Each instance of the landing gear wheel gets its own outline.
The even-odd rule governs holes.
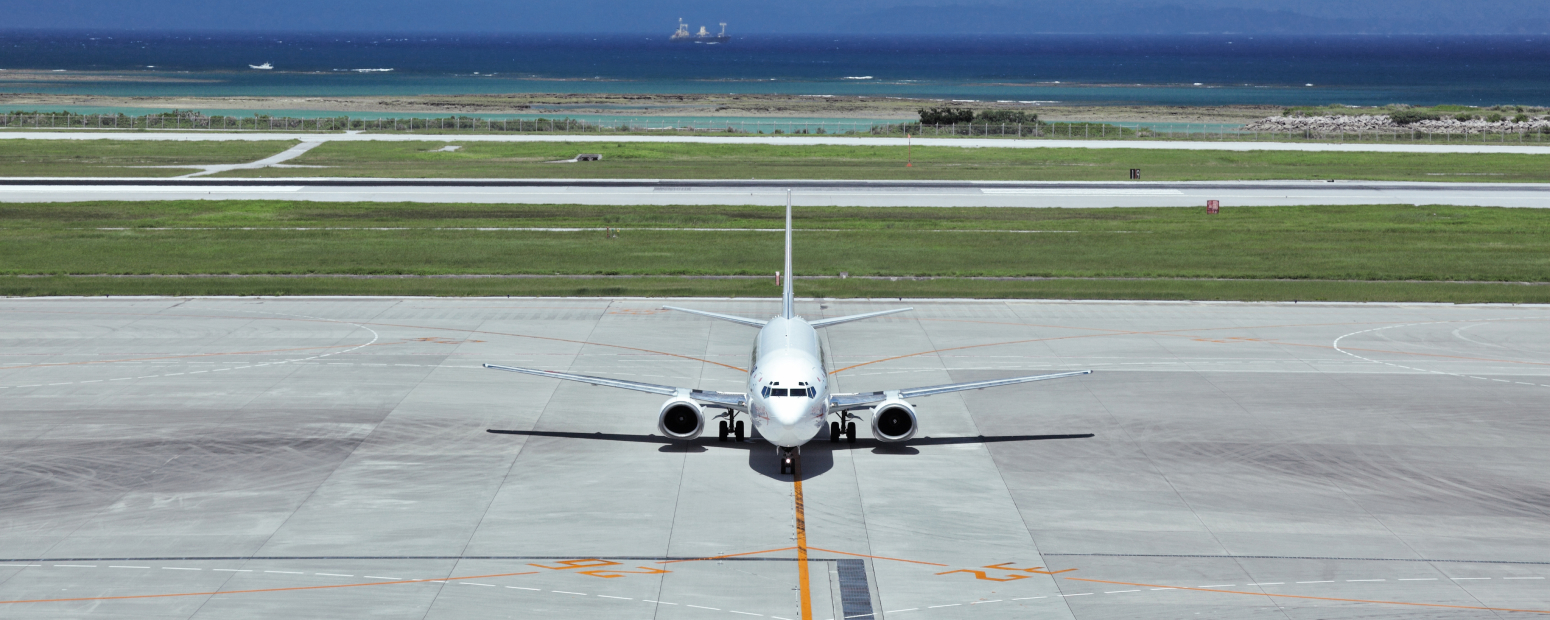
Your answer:
[[[841,427],[839,422],[831,422],[829,426],[830,435],[829,440],[832,443],[838,442],[842,434]]]
[[[778,453],[781,460],[780,469],[780,474],[794,474],[795,467],[794,464],[794,451],[787,449],[783,449]]]
[[[744,422],[738,419],[733,426],[733,433],[737,442],[743,442],[745,437],[745,429]]]
[[[845,428],[845,435],[847,443],[856,443],[856,426],[854,422],[847,422]]]
[[[727,421],[723,420],[719,422],[719,441],[723,442],[727,441],[729,430],[729,426]]]

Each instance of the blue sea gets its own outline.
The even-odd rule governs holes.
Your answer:
[[[851,37],[738,36],[724,44],[669,43],[665,33],[634,36],[566,36],[160,35],[109,32],[58,34],[0,33],[0,92],[150,96],[363,96],[490,93],[773,93],[803,95],[852,95],[1041,103],[1195,105],[1246,104],[1380,104],[1550,105],[1550,37],[1329,36],[1317,37],[1202,35],[1181,36]],[[44,70],[68,78],[81,73],[114,78],[110,81],[30,80],[5,74],[17,70]],[[273,71],[248,69],[269,62]]]

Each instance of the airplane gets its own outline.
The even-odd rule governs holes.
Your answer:
[[[662,308],[727,321],[760,329],[754,341],[746,393],[710,391],[536,369],[484,364],[486,368],[669,396],[658,412],[658,430],[671,440],[694,441],[706,428],[705,408],[725,410],[719,416],[719,441],[745,440],[745,426],[738,414],[746,414],[761,437],[775,446],[781,459],[781,474],[795,473],[793,461],[802,446],[820,434],[828,420],[829,442],[856,442],[856,411],[870,409],[872,437],[884,443],[903,443],[914,437],[919,427],[915,405],[907,401],[921,397],[1091,374],[1089,370],[860,393],[831,393],[817,329],[909,311],[914,308],[903,308],[808,321],[795,312],[792,260],[792,219],[791,192],[787,192],[782,308],[780,315],[764,320],[671,306]]]

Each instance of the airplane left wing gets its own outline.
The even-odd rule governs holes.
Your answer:
[[[838,410],[878,403],[893,398],[906,399],[956,392],[1083,375],[1092,374],[1091,370],[971,382],[863,393],[831,395],[829,404],[830,410]]]
[[[584,383],[601,386],[618,388],[669,396],[681,396],[718,405],[746,410],[747,400],[745,394],[710,391],[591,376],[535,369],[495,365],[486,363],[485,368]]]

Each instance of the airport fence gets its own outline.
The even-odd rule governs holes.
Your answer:
[[[1397,129],[1333,132],[1311,130],[1267,132],[1217,124],[1064,122],[931,124],[857,119],[784,120],[726,120],[651,118],[617,120],[524,118],[491,118],[464,116],[379,118],[333,117],[226,116],[184,112],[143,115],[15,112],[0,115],[0,129],[183,131],[329,132],[347,131],[440,134],[507,134],[788,135],[889,136],[1083,140],[1335,142],[1382,143],[1550,143],[1550,128],[1455,128],[1446,132]]]

